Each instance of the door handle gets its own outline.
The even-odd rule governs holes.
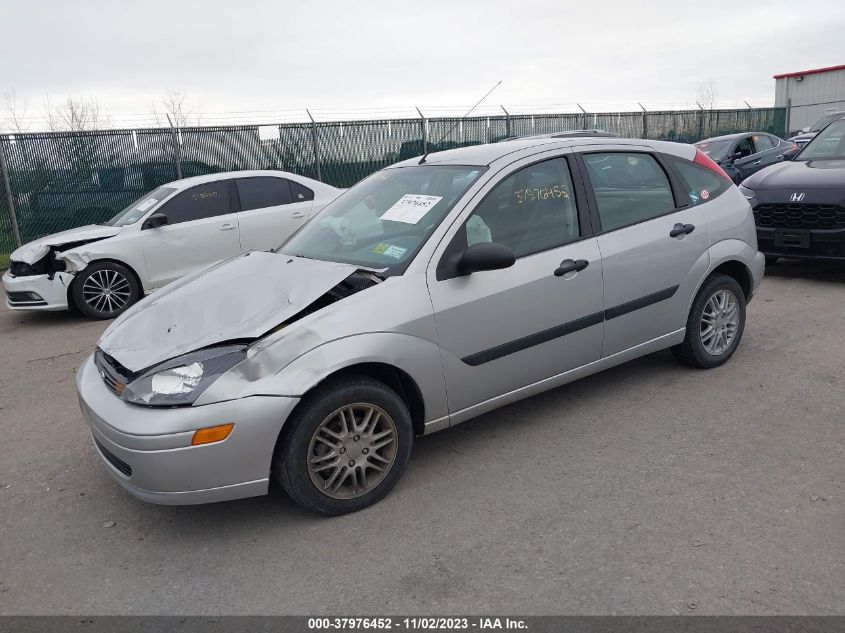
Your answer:
[[[224,231],[231,230],[235,228],[236,227],[232,224],[228,223],[223,223],[219,228],[219,230]]]
[[[305,216],[305,212],[297,210],[292,212],[291,215],[292,218],[301,218]]]
[[[585,269],[589,264],[588,260],[581,259],[577,260],[567,259],[562,261],[559,267],[554,271],[554,275],[558,277],[562,276],[570,272],[579,272]]]
[[[761,164],[761,160],[758,160],[753,163],[755,166],[759,166]]]
[[[692,233],[696,227],[691,224],[686,224],[676,223],[672,229],[669,234],[673,238]]]

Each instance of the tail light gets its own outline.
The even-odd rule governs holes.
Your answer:
[[[732,179],[727,174],[719,165],[703,152],[696,148],[696,154],[693,162],[712,171],[718,175],[733,183]]]

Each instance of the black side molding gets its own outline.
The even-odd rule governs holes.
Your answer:
[[[555,339],[632,312],[671,298],[678,289],[678,285],[650,294],[603,311],[588,315],[518,339],[461,358],[463,362],[471,366],[477,366]]]

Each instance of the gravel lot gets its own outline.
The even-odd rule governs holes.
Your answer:
[[[0,614],[377,614],[381,613],[656,614],[844,614],[845,603],[845,266],[790,263],[773,266],[751,306],[744,341],[731,363],[705,373],[680,366],[668,352],[653,355],[487,415],[442,433],[419,439],[404,479],[386,500],[364,512],[331,520],[304,514],[277,489],[267,497],[196,507],[159,507],[134,500],[113,483],[96,457],[77,406],[72,374],[107,325],[64,314],[22,314],[0,309]]]

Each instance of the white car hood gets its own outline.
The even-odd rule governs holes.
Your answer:
[[[87,225],[47,236],[28,243],[15,250],[11,255],[9,259],[29,264],[34,264],[44,257],[49,251],[49,247],[59,247],[64,244],[99,240],[117,235],[123,227],[117,227],[97,225]]]
[[[136,372],[188,352],[226,341],[257,338],[294,315],[357,270],[356,266],[300,258],[266,252],[252,252],[220,263],[198,274],[181,279],[152,294],[125,312],[107,329],[98,346],[129,370]]]

